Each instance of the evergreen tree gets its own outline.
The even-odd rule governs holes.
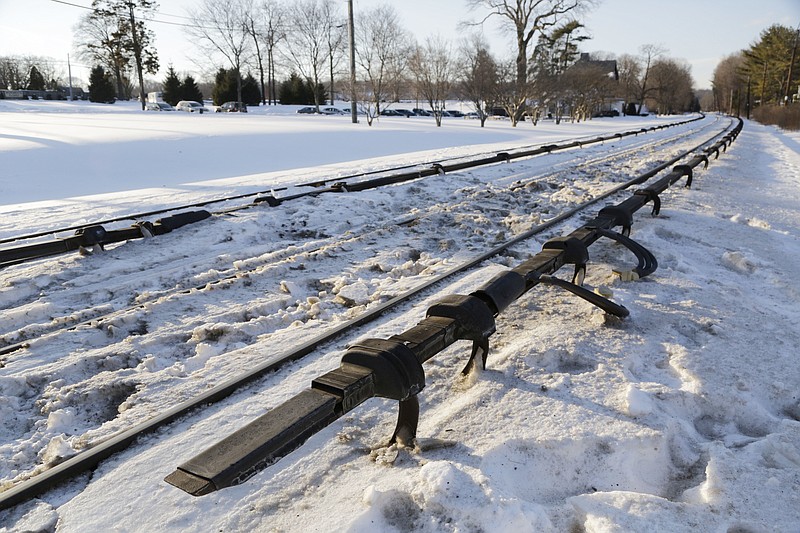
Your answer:
[[[797,61],[796,46],[797,33],[794,29],[776,24],[761,32],[759,41],[744,51],[743,79],[750,79],[753,97],[756,103],[764,104],[781,102],[797,86],[800,76],[800,69],[792,63]]]
[[[304,104],[311,105],[315,103],[314,91],[310,82],[304,80],[295,73],[292,73],[289,79],[281,83],[279,89],[279,100],[281,104]],[[317,92],[317,101],[323,102],[328,98],[324,87],[321,83],[316,86]]]
[[[89,82],[89,99],[92,102],[107,103],[114,103],[115,91],[113,84],[108,76],[102,66],[95,66],[91,72]]]
[[[181,99],[183,100],[196,101],[202,103],[203,101],[203,95],[193,77],[189,76],[186,76],[181,86]]]
[[[215,77],[215,84],[212,93],[212,97],[214,105],[220,105],[229,101],[237,101],[237,78],[235,69],[228,70],[221,68],[217,73]]]
[[[30,90],[36,90],[40,91],[45,90],[45,79],[39,71],[36,66],[32,66],[30,70],[28,88]]]
[[[279,89],[279,102],[284,105],[303,104],[308,102],[305,92],[305,83],[296,73],[292,73],[289,78],[281,83]]]
[[[248,73],[247,77],[242,80],[242,101],[249,106],[258,106],[261,101],[261,94],[258,83],[252,75],[253,74]]]
[[[184,99],[182,96],[182,85],[173,67],[169,66],[167,73],[167,76],[164,81],[162,87],[162,96],[163,100],[173,106],[177,105],[179,101]]]

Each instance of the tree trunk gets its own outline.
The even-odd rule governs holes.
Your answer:
[[[134,47],[134,54],[136,62],[139,83],[141,108],[144,112],[145,107],[146,97],[144,93],[143,70],[141,55],[141,50],[138,41],[134,13],[134,8],[133,3],[128,4],[130,12],[130,18],[132,35],[132,39]]]
[[[241,107],[242,101],[242,83],[239,60],[236,63],[237,91],[237,101]]]

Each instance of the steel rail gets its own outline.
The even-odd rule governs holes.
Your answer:
[[[426,163],[417,163],[318,180],[297,185],[275,188],[186,204],[121,216],[83,224],[0,239],[1,244],[33,239],[59,233],[74,232],[100,225],[130,220],[136,220],[172,212],[204,207],[215,204],[252,197],[256,197],[292,187],[310,187],[317,188],[327,184],[378,174],[387,173],[418,167],[422,170],[431,168],[443,162],[465,160],[461,165],[452,165],[450,170],[458,170],[463,164],[465,168],[525,157],[530,157],[555,151],[596,143],[685,124],[702,119],[706,115],[700,117],[652,127],[583,140],[574,140],[570,142],[540,146],[535,149],[526,149],[536,145],[526,145],[499,152],[494,151],[470,156],[455,156]],[[488,157],[489,153],[495,155]]]
[[[36,340],[63,331],[74,330],[83,326],[90,325],[105,318],[143,307],[146,302],[140,302],[133,306],[113,310],[107,313],[93,316],[75,324],[52,329],[35,337],[26,338],[4,347],[0,349],[0,356],[12,353],[26,347]],[[609,154],[581,164],[582,166],[598,164],[623,157],[642,149],[642,146],[630,147],[615,153]],[[699,149],[705,143],[702,143],[662,164],[655,167],[645,174],[641,175],[639,179],[648,179],[669,166],[692,151]],[[237,278],[241,275],[263,268],[263,265],[251,269],[238,271],[234,274],[221,276],[215,280],[204,282],[202,286]],[[647,144],[646,148],[674,142],[676,138],[672,137],[668,139],[662,139]],[[402,225],[414,220],[418,220],[420,215],[411,219],[405,218],[390,225]],[[180,294],[191,290],[191,288],[181,288],[170,291],[166,295]],[[512,186],[511,190],[525,186],[531,181],[527,181],[521,184]],[[316,249],[306,250],[300,253],[312,253]],[[158,293],[157,298],[165,297],[165,293]],[[327,242],[319,246],[328,246]],[[710,125],[699,128],[704,129]],[[619,189],[613,189],[612,193]],[[537,177],[535,181],[542,177]]]

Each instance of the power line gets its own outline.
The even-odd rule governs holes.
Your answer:
[[[161,24],[198,29],[217,30],[220,28],[203,26],[196,24],[191,24],[160,20],[153,18],[149,18],[142,16],[139,20]],[[93,11],[92,7],[85,6],[65,1],[66,0],[49,0],[53,2],[86,10]],[[190,17],[188,17],[158,12],[160,15],[188,20],[194,20]],[[127,16],[127,13],[118,13],[119,16]]]

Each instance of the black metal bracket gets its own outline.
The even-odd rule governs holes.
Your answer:
[[[673,172],[679,172],[683,175],[687,176],[687,182],[685,186],[686,188],[690,188],[692,183],[693,174],[693,170],[691,166],[687,165],[678,165],[673,168]]]
[[[661,201],[658,193],[654,190],[647,188],[643,189],[635,190],[634,195],[645,196],[647,200],[653,202],[652,216],[658,216],[660,212],[661,206]]]
[[[74,235],[82,237],[81,245],[85,246],[89,246],[102,243],[106,237],[107,231],[101,226],[97,225],[79,229]]]
[[[339,388],[338,375],[368,372],[372,377],[372,387],[362,388],[352,394],[352,400],[344,399],[343,404],[343,411],[347,412],[349,405],[356,406],[373,395],[399,401],[398,420],[389,444],[396,442],[404,446],[411,446],[416,436],[419,417],[419,404],[416,396],[425,387],[425,377],[423,368],[412,350],[399,340],[366,339],[350,347],[343,357],[340,368],[312,381],[312,388],[347,397],[345,389]]]
[[[607,206],[598,211],[598,218],[609,218],[612,222],[612,226],[621,226],[622,230],[621,233],[629,236],[633,222],[633,215],[629,210],[616,206]]]
[[[450,295],[430,307],[427,312],[427,316],[449,318],[455,321],[456,327],[455,338],[459,340],[473,340],[471,355],[461,374],[465,375],[471,372],[475,367],[475,361],[480,358],[482,365],[481,369],[485,369],[489,350],[489,338],[496,330],[493,311],[486,302],[477,296]]]
[[[578,296],[608,313],[621,318],[627,317],[629,313],[628,309],[621,305],[614,302],[603,296],[574,283],[549,275],[542,274],[537,279],[541,283],[560,287]]]
[[[588,247],[586,243],[575,237],[566,236],[552,239],[543,244],[543,250],[549,249],[563,251],[564,264],[571,264],[575,265],[572,283],[578,285],[582,285],[586,272],[586,264],[589,258]]]
[[[621,244],[630,250],[638,259],[638,265],[631,271],[636,274],[638,278],[642,278],[654,272],[657,268],[657,261],[654,255],[645,247],[629,237],[613,231],[600,228],[595,228],[598,234],[615,241]]]

